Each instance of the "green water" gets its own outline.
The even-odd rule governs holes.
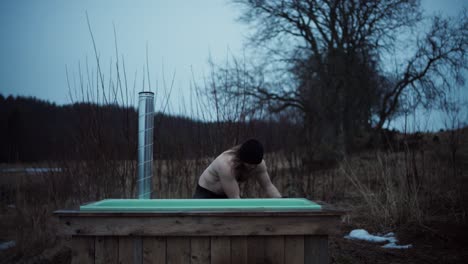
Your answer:
[[[228,211],[230,210],[241,211],[245,210],[250,211],[263,211],[267,210],[276,211],[305,210],[320,210],[321,206],[309,200],[302,198],[286,198],[278,199],[273,199],[107,199],[81,206],[79,211],[117,211],[121,212],[136,211]]]

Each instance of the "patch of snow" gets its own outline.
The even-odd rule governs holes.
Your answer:
[[[362,229],[355,229],[357,230],[352,230],[349,235],[345,236],[345,238],[349,239],[358,240],[362,240],[375,243],[389,242],[383,246],[381,247],[385,248],[400,249],[405,249],[410,248],[413,246],[411,244],[407,245],[397,245],[398,240],[396,238],[394,233],[392,232],[388,233],[384,235],[375,235],[369,234],[366,230]]]
[[[382,236],[385,237],[393,237],[396,235],[392,232],[390,232],[384,235]]]
[[[350,239],[363,240],[371,242],[379,243],[388,241],[388,238],[384,237],[376,236],[369,234],[366,230],[362,229],[355,229],[357,230],[352,230],[348,236],[346,236],[344,237]]]
[[[383,246],[382,247],[382,248],[399,249],[405,249],[412,248],[412,245],[411,244],[407,245],[396,245],[396,243],[392,242],[387,244]]]
[[[14,247],[16,245],[15,241],[9,241],[1,243],[0,244],[0,250],[6,250],[6,249]]]

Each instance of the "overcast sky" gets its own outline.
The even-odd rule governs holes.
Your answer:
[[[124,57],[129,81],[132,85],[136,71],[137,87],[142,88],[143,68],[146,63],[146,47],[148,47],[148,57],[152,90],[162,89],[162,66],[168,87],[175,71],[174,93],[170,98],[174,99],[187,92],[194,72],[195,78],[200,78],[207,69],[207,61],[210,52],[214,60],[226,56],[228,48],[234,52],[241,50],[243,35],[246,28],[234,21],[237,16],[236,10],[222,0],[169,0],[165,1],[95,0],[66,1],[62,0],[43,0],[39,1],[13,0],[1,0],[0,5],[0,33],[2,37],[0,52],[1,59],[0,72],[0,92],[5,95],[29,95],[63,104],[70,102],[66,77],[66,67],[73,84],[72,75],[78,75],[78,62],[83,68],[88,58],[91,70],[95,69],[95,60],[92,42],[86,19],[87,11],[101,61],[101,66],[106,80],[110,73],[111,58],[115,63],[115,50],[113,25],[115,25],[119,52]]]
[[[86,12],[88,13],[105,77],[109,76],[109,66],[112,58],[115,64],[115,51],[113,25],[116,27],[119,56],[124,56],[129,82],[133,82],[136,71],[137,88],[141,89],[143,69],[146,62],[146,48],[147,46],[152,90],[162,94],[163,82],[162,64],[164,67],[167,87],[175,71],[174,91],[171,98],[174,112],[181,106],[180,97],[188,98],[192,79],[192,70],[197,81],[210,72],[207,62],[210,53],[215,62],[222,62],[228,54],[228,50],[234,54],[242,54],[242,46],[248,31],[248,27],[236,21],[240,11],[227,0],[64,0],[0,0],[0,94],[6,96],[11,95],[31,96],[61,104],[70,103],[67,86],[66,67],[73,83],[72,76],[78,74],[78,62],[84,68],[87,59],[90,66],[95,66],[93,47],[86,20]],[[422,5],[428,14],[439,12],[448,15],[454,15],[462,8],[468,6],[468,1],[458,0],[423,0]]]

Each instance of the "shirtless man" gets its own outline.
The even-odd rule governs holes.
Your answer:
[[[232,148],[219,155],[206,169],[201,175],[193,198],[240,198],[239,182],[243,182],[249,178],[253,177],[259,182],[269,198],[281,198],[281,195],[275,186],[271,182],[270,178],[267,172],[267,168],[263,159],[263,147],[260,142],[254,139],[249,139],[241,145]]]

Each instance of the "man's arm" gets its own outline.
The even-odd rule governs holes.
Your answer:
[[[227,196],[229,198],[235,198],[239,199],[240,197],[240,192],[238,183],[233,173],[227,166],[221,166],[218,166],[218,173],[221,184],[222,187],[224,192]]]
[[[273,185],[270,179],[269,175],[267,171],[266,165],[264,161],[262,161],[262,162],[259,166],[258,170],[257,177],[256,177],[259,183],[262,187],[266,193],[268,197],[273,198],[280,198],[282,197],[280,193],[277,188]]]

